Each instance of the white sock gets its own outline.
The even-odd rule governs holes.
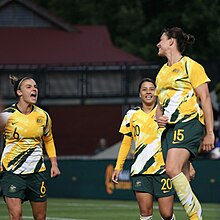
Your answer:
[[[144,217],[140,215],[140,220],[152,220],[152,216],[148,216]]]

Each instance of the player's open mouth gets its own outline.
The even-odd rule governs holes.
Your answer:
[[[144,97],[147,99],[152,99],[153,98],[152,94],[150,97],[149,95]]]
[[[37,98],[37,94],[33,93],[31,94],[31,98],[37,99],[35,98]]]

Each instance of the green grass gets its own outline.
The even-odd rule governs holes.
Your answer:
[[[138,220],[139,213],[138,208],[136,201],[110,200],[97,200],[75,199],[48,199],[48,205],[47,220],[110,220]],[[220,220],[220,204],[202,204],[203,210],[204,215],[203,220]],[[187,220],[186,214],[182,207],[179,203],[175,203],[174,209],[177,219],[178,220]],[[33,219],[30,206],[28,202],[23,203],[23,220],[28,219]],[[0,199],[0,219],[3,220],[8,219],[8,212],[5,203]],[[154,220],[160,220],[157,203],[154,203]]]

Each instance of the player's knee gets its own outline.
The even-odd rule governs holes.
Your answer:
[[[22,210],[19,208],[15,206],[13,209],[11,207],[9,210],[10,219],[14,220],[21,219],[22,219]]]
[[[21,219],[22,219],[22,212],[11,211],[10,214],[10,219],[14,220]]]
[[[181,171],[181,169],[179,169],[176,167],[170,166],[166,166],[166,172],[169,177],[172,178],[178,175]]]
[[[153,209],[151,208],[144,208],[146,209],[141,209],[140,211],[140,215],[143,216],[151,216],[153,213]]]
[[[46,220],[46,213],[38,213],[34,215],[34,219],[37,220]]]

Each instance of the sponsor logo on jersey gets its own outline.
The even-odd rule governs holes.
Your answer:
[[[175,69],[171,72],[179,73],[181,71],[179,69]]]

